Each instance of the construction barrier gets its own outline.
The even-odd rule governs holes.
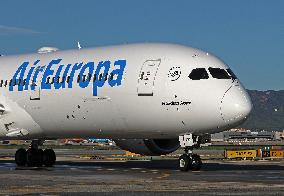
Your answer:
[[[278,158],[283,158],[283,150],[279,150],[273,149],[274,150],[266,151],[262,151],[262,157]]]
[[[257,157],[257,151],[255,150],[226,150],[225,153],[225,157],[229,159],[245,159],[249,158],[253,159],[253,158]]]
[[[230,159],[247,159],[264,158],[282,158],[284,157],[284,153],[283,150],[279,149],[275,149],[267,150],[257,149],[259,150],[225,150],[225,158]]]

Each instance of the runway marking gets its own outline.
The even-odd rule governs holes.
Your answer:
[[[152,172],[158,172],[160,170],[149,170]]]
[[[178,170],[171,170],[174,172],[180,172],[179,168]]]
[[[155,178],[159,179],[163,179],[169,177],[171,175],[168,173],[162,173],[162,175],[158,177]]]
[[[271,171],[270,173],[269,171],[265,173],[270,174],[281,174],[281,172]]]
[[[269,179],[284,179],[284,177],[280,176],[269,176],[265,178]]]

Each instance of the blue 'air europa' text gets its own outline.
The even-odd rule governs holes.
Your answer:
[[[101,61],[97,64],[94,62],[69,64],[65,65],[61,64],[62,59],[51,60],[48,65],[39,66],[40,60],[35,61],[34,63],[30,65],[30,62],[23,62],[14,74],[12,81],[13,84],[17,84],[18,91],[35,90],[39,85],[41,90],[49,90],[53,88],[56,89],[72,88],[75,83],[73,81],[77,81],[77,85],[82,88],[87,88],[91,83],[92,87],[92,92],[93,96],[98,96],[98,88],[103,87],[107,82],[110,87],[120,86],[122,82],[124,71],[126,64],[126,60],[118,60],[113,63],[110,61]],[[13,91],[16,85],[9,85],[9,91]]]

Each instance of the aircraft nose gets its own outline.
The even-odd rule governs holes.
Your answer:
[[[221,102],[221,106],[220,109],[222,118],[225,122],[228,125],[232,125],[236,126],[240,124],[246,120],[252,109],[252,103],[250,97],[244,88],[240,85],[232,85],[225,93]]]

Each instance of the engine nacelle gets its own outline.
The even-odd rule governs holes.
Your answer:
[[[120,147],[121,149],[129,151],[133,153],[137,153],[138,154],[151,156],[162,155],[168,154],[175,151],[180,147],[179,140],[177,139],[118,139],[120,140],[115,140],[116,145]]]

